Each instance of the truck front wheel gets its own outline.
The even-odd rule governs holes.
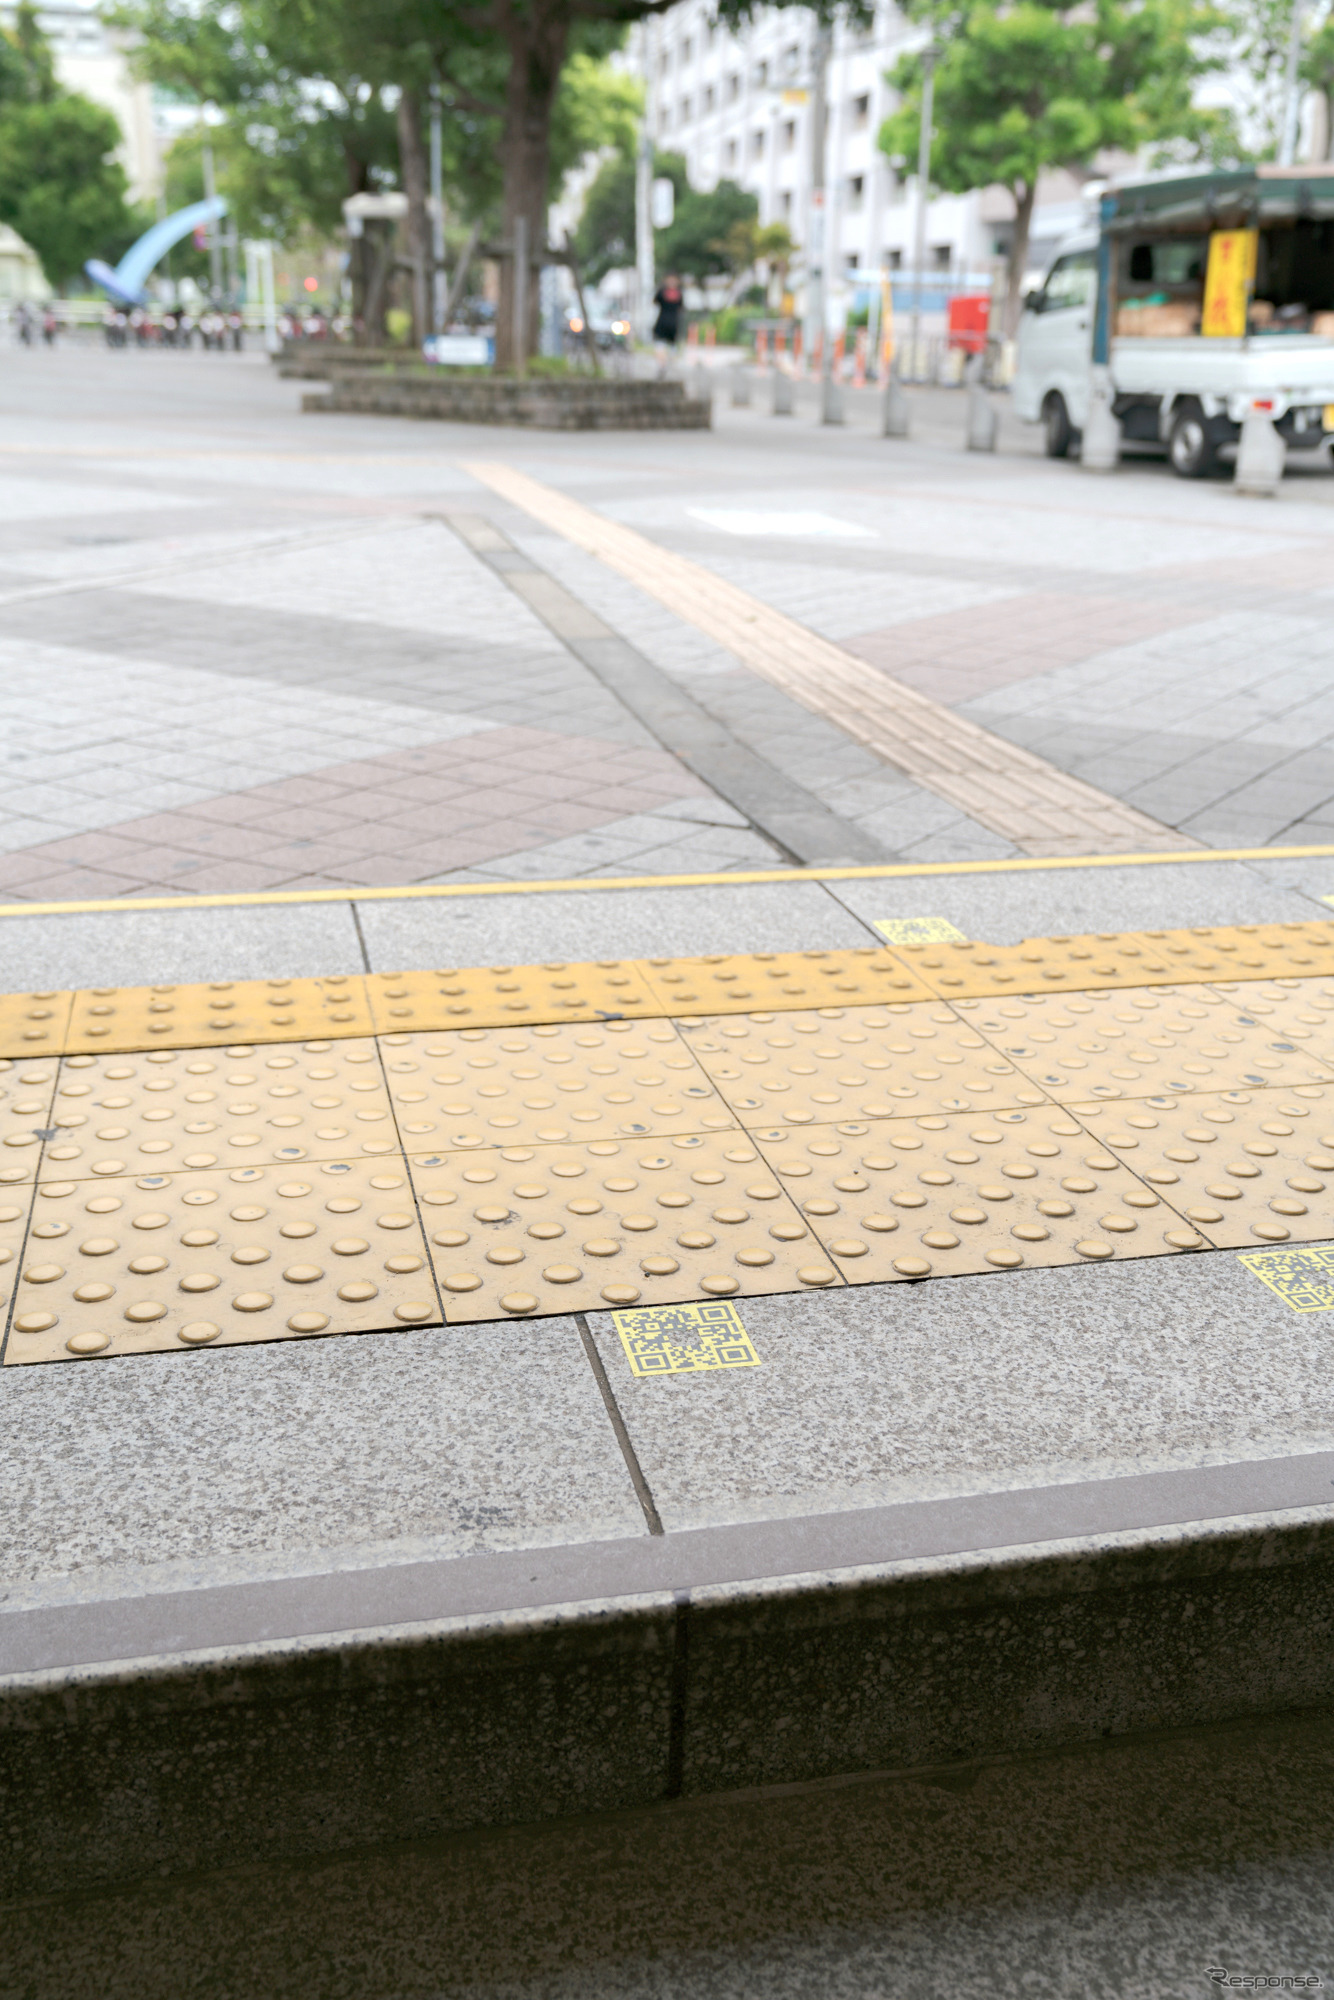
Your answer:
[[[1198,400],[1188,399],[1180,404],[1174,414],[1169,435],[1168,454],[1173,471],[1182,478],[1197,479],[1206,477],[1215,469],[1217,462],[1217,445]]]
[[[1046,457],[1060,459],[1068,456],[1074,437],[1066,404],[1062,395],[1054,390],[1045,397],[1042,408],[1042,419],[1044,427],[1044,448]]]

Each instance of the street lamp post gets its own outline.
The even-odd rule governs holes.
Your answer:
[[[655,247],[651,208],[656,110],[655,70],[657,50],[651,22],[644,22],[642,30],[642,54],[645,84],[645,99],[636,164],[635,203],[636,240],[636,299],[639,338],[646,344],[651,340],[653,325],[653,300],[655,288]]]
[[[934,44],[928,44],[922,53],[923,69],[914,252],[914,288],[910,343],[911,367],[915,376],[919,365],[921,308],[926,250],[926,233],[934,95],[934,72],[939,53]]]
[[[825,421],[825,408],[832,386],[826,323],[827,215],[826,162],[827,100],[828,70],[833,34],[828,22],[818,24],[813,53],[811,103],[811,179],[809,209],[808,256],[807,351],[819,340],[821,355],[821,418]]]

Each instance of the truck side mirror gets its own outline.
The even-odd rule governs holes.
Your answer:
[[[1031,290],[1023,297],[1023,311],[1034,313],[1040,312],[1042,296],[1041,291]]]

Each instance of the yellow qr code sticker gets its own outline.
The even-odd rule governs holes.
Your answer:
[[[966,935],[947,920],[939,917],[919,917],[913,918],[877,920],[875,927],[891,945],[901,945],[967,941]]]
[[[762,1365],[734,1305],[725,1301],[708,1301],[617,1312],[612,1315],[632,1372],[641,1377],[658,1376]]]
[[[1289,1305],[1293,1311],[1303,1313],[1334,1310],[1334,1246],[1305,1247],[1241,1253],[1238,1260]]]

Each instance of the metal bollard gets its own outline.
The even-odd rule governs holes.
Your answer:
[[[772,378],[771,414],[775,416],[790,416],[794,414],[794,395],[792,378],[782,368],[775,368]]]
[[[712,391],[709,378],[709,372],[702,364],[697,362],[690,372],[688,395],[691,400],[712,403]]]
[[[1284,470],[1287,446],[1273,423],[1271,400],[1253,400],[1247,411],[1242,426],[1235,467],[1234,488],[1238,493],[1261,497],[1276,497]]]
[[[1116,469],[1119,464],[1121,436],[1119,421],[1113,411],[1114,394],[1109,367],[1096,363],[1090,366],[1088,410],[1080,444],[1080,463],[1084,470],[1107,471]]]
[[[823,426],[841,426],[844,422],[844,408],[842,391],[837,381],[829,378],[821,378],[820,421]]]
[[[751,379],[749,370],[743,365],[737,365],[731,369],[731,389],[730,402],[732,408],[748,408],[751,404]]]
[[[907,438],[910,428],[910,408],[900,380],[898,355],[891,360],[882,403],[882,436],[889,438]]]
[[[981,382],[982,357],[975,355],[968,360],[965,371],[967,406],[966,448],[970,451],[995,452],[998,430],[998,416]]]

